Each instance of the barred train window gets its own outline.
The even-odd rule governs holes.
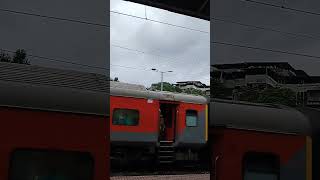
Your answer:
[[[9,179],[12,180],[93,180],[94,176],[94,161],[90,153],[77,152],[61,151],[53,151],[31,150],[17,150],[12,153],[11,162],[9,172]]]
[[[244,157],[243,161],[244,169],[244,180],[279,180],[280,163],[278,157],[272,154],[258,153],[247,153]]]
[[[198,114],[197,111],[193,110],[187,110],[186,113],[186,126],[189,127],[196,127],[197,125],[198,118]]]
[[[137,126],[139,123],[139,112],[138,110],[130,109],[114,109],[113,113],[112,124],[115,125],[135,126]]]

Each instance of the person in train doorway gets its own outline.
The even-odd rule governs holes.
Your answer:
[[[160,117],[160,138],[162,141],[165,137],[165,121],[163,116],[161,112]]]

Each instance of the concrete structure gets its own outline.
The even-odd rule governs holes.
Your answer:
[[[211,78],[222,83],[226,88],[233,89],[244,86],[248,86],[252,87],[261,88],[271,87],[286,88],[293,90],[297,95],[297,99],[301,99],[302,103],[308,105],[320,105],[320,77],[316,76],[310,76],[302,70],[297,70],[292,67],[289,63],[285,62],[264,62],[258,63],[254,62],[252,63],[219,64],[212,65],[211,70]]]
[[[127,0],[125,1],[129,1],[158,8],[185,15],[209,21],[210,17],[210,1],[208,0],[187,1],[183,0],[174,0],[176,1],[168,0],[160,0],[162,1],[154,0]]]

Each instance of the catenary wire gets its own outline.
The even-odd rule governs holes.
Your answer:
[[[83,24],[95,26],[104,27],[110,28],[110,26],[106,24],[103,24],[90,22],[78,20],[64,18],[52,16],[44,15],[33,13],[20,11],[7,9],[1,8],[0,7],[0,11],[3,12],[11,13],[16,14],[30,16],[38,17],[42,18],[55,20],[64,21],[70,22]]]

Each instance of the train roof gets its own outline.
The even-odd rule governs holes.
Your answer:
[[[253,130],[258,131],[279,133],[292,134],[300,134],[309,135],[311,132],[311,125],[308,118],[304,114],[299,111],[295,109],[284,106],[277,105],[261,104],[249,103],[245,102],[235,101],[216,99],[211,99],[210,108],[210,121],[209,123],[210,127],[218,127],[220,126],[238,129]]]
[[[136,84],[125,83],[123,82],[114,81],[110,81],[110,88],[119,88],[126,89],[141,90],[147,90],[145,86]]]
[[[100,115],[107,116],[109,112],[109,92],[109,81],[106,76],[97,74],[66,70],[57,69],[30,65],[7,63],[2,62],[0,65],[0,106],[18,107],[25,108],[44,110],[68,112]]]
[[[320,110],[319,108],[305,107],[301,107],[303,108],[298,108],[298,110],[304,114],[304,115],[308,117],[310,123],[312,128],[312,133],[318,135],[320,134]]]
[[[119,86],[113,85],[112,84],[117,82],[111,82],[110,95],[113,96],[133,97],[134,98],[154,99],[168,101],[173,101],[189,103],[200,104],[206,104],[209,102],[207,98],[202,96],[194,95],[179,93],[175,93],[163,91],[151,91],[146,89],[124,88]]]

